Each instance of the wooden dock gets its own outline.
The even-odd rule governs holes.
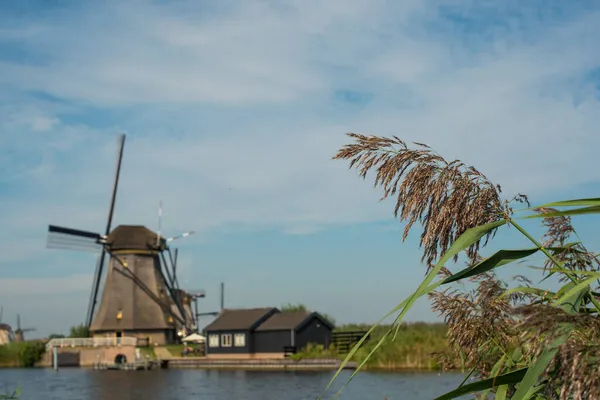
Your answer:
[[[186,368],[209,369],[229,369],[252,370],[336,370],[341,366],[341,361],[334,359],[305,359],[301,360],[279,359],[214,359],[187,357],[178,357],[162,361],[166,364],[162,368]],[[358,363],[350,362],[345,365],[344,369],[356,369]]]
[[[153,361],[137,361],[139,362],[118,364],[112,363],[98,363],[94,364],[93,368],[97,370],[148,370],[156,368],[158,365],[158,363]]]

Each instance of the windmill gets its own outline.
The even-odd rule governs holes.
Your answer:
[[[20,320],[20,316],[21,315],[17,314],[17,328],[14,332],[14,341],[17,342],[21,342],[25,341],[24,337],[24,333],[27,332],[35,331],[37,329],[33,328],[26,328],[22,329],[21,327]]]
[[[12,329],[9,324],[2,323],[3,311],[3,306],[0,306],[0,345],[5,345],[13,341],[14,337]]]
[[[206,312],[200,313],[198,309],[198,298],[205,298],[205,291],[192,291],[191,294],[194,304],[194,311],[195,311],[194,315],[196,324],[195,326],[197,334],[199,331],[199,321],[200,317],[205,316],[212,316],[214,317],[219,315],[223,311],[224,307],[224,283],[222,282],[220,286],[220,311],[212,312]]]
[[[86,319],[86,324],[92,337],[115,337],[130,336],[150,339],[152,343],[163,344],[173,342],[179,332],[192,331],[192,321],[188,320],[182,304],[175,290],[177,284],[174,280],[176,265],[177,249],[174,258],[169,244],[174,240],[191,235],[193,231],[165,239],[158,233],[153,232],[144,226],[136,225],[120,225],[111,230],[113,216],[125,142],[125,135],[119,135],[118,140],[117,163],[106,226],[103,234],[51,225],[49,226],[47,247],[84,251],[100,252],[95,270]],[[97,311],[98,295],[105,262],[108,255],[108,264],[101,297]]]

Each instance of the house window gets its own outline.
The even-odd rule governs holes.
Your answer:
[[[221,346],[224,347],[231,347],[232,345],[232,335],[230,334],[222,334],[221,337]]]
[[[234,335],[234,346],[237,347],[244,347],[245,345],[245,334],[243,333],[238,333]]]
[[[208,341],[209,347],[219,347],[219,336],[217,335],[209,335]]]

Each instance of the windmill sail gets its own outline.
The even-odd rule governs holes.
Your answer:
[[[102,237],[100,234],[91,232],[51,225],[48,227],[47,243],[47,247],[54,249],[64,249],[88,252],[92,252],[99,253],[102,249]]]

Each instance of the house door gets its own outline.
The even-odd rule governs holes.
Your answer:
[[[122,333],[123,332],[120,331],[116,332],[116,336],[117,338],[121,338],[122,337]]]

